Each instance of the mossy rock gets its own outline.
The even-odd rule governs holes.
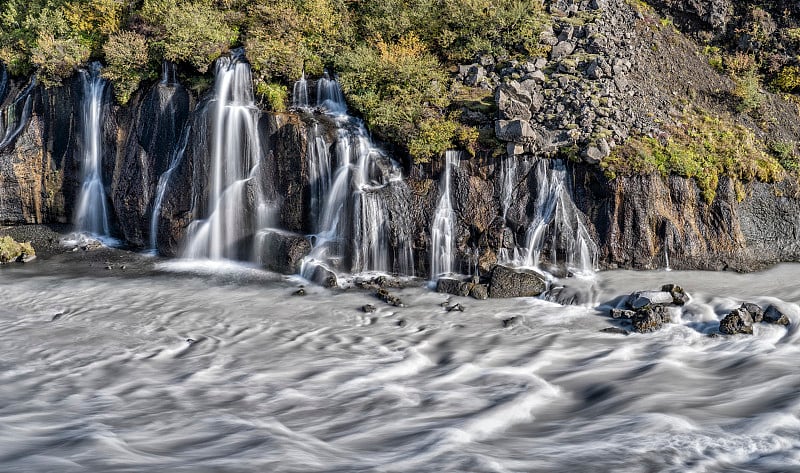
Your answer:
[[[35,252],[30,242],[16,242],[11,236],[0,237],[0,264],[24,260],[35,256]]]

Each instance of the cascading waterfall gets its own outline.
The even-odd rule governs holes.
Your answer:
[[[0,110],[0,149],[9,145],[22,131],[29,120],[33,105],[32,92],[37,82],[34,76],[29,83],[14,99],[8,106]],[[0,67],[0,104],[8,90],[8,77],[4,67]]]
[[[307,82],[305,75],[304,71],[300,79],[294,83],[293,90],[292,98],[293,102],[292,104],[294,108],[303,109],[307,109],[309,105]]]
[[[256,124],[261,113],[254,103],[250,65],[245,61],[241,53],[234,53],[230,58],[224,57],[217,60],[213,103],[209,107],[214,115],[212,121],[211,152],[207,180],[207,201],[201,219],[193,221],[188,230],[188,239],[182,256],[193,259],[240,259],[245,254],[241,243],[255,232],[254,226],[260,225],[261,201],[257,202],[255,212],[248,206],[248,191],[259,186],[253,182],[261,159],[261,148]],[[255,189],[256,194],[260,196],[260,189]],[[204,199],[196,198],[196,202]]]
[[[317,82],[317,101],[319,109],[333,119],[338,128],[333,155],[318,124],[309,129],[308,146],[313,221],[317,228],[312,253],[304,260],[301,273],[310,279],[320,265],[330,271],[370,272],[392,272],[405,275],[413,275],[413,254],[407,225],[403,224],[401,215],[407,206],[408,191],[396,164],[374,147],[363,124],[358,120],[347,115],[347,108],[339,83],[327,74]],[[405,201],[398,205],[391,205],[397,201]]]
[[[455,214],[452,207],[451,198],[451,176],[453,167],[460,158],[460,151],[446,151],[445,167],[440,183],[440,197],[435,214],[431,231],[431,280],[435,281],[440,277],[454,272],[455,263],[454,245],[455,229]]]
[[[567,269],[580,274],[592,274],[597,264],[597,247],[582,222],[581,216],[571,197],[565,163],[561,160],[542,159],[537,162],[534,170],[538,185],[536,204],[536,212],[526,234],[527,256],[523,264],[538,268],[544,252],[549,248],[549,260],[551,264],[557,265],[563,262]]]
[[[88,70],[80,69],[80,76],[83,89],[82,116],[82,148],[81,171],[82,185],[74,219],[77,230],[99,236],[110,236],[110,229],[105,192],[102,180],[102,122],[104,107],[104,98],[107,82],[101,76],[101,64],[95,61]]]

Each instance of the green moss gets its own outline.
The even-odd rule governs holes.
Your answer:
[[[7,263],[16,261],[22,257],[29,256],[35,256],[35,252],[30,242],[25,242],[21,243],[17,242],[10,236],[0,237],[0,263]]]
[[[267,83],[259,82],[256,87],[256,93],[260,96],[267,102],[269,109],[275,112],[283,112],[287,110],[288,91],[287,87],[283,85],[274,83]]]
[[[783,179],[784,175],[782,164],[767,152],[767,147],[750,130],[740,126],[725,118],[710,115],[696,108],[685,113],[679,126],[670,129],[671,135],[662,139],[643,136],[631,138],[625,145],[616,148],[601,164],[610,179],[623,174],[659,172],[663,175],[674,174],[696,179],[705,200],[710,203],[714,199],[719,178],[725,175],[745,181],[757,180],[771,182]]]

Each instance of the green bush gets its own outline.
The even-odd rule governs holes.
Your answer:
[[[770,144],[769,149],[784,169],[791,171],[797,171],[800,167],[800,158],[795,151],[795,143],[790,141],[777,141]]]
[[[256,88],[256,93],[266,101],[271,111],[278,112],[285,112],[287,108],[288,90],[286,86],[280,84],[270,83],[266,83],[260,82]]]
[[[145,0],[140,16],[148,23],[155,35],[150,44],[161,58],[177,63],[189,64],[201,73],[205,73],[212,62],[228,50],[238,37],[238,31],[226,21],[226,17],[223,11],[219,10],[208,0],[188,1],[162,0]]]
[[[149,66],[148,47],[146,39],[140,34],[130,31],[124,31],[110,35],[103,48],[107,66],[103,71],[103,76],[113,82],[115,96],[120,104],[126,104],[139,85],[141,81],[152,76],[152,70]]]
[[[740,77],[734,78],[735,83],[735,87],[732,93],[738,100],[737,111],[747,113],[754,111],[760,108],[764,100],[764,97],[760,89],[761,85],[759,77],[753,70]]]

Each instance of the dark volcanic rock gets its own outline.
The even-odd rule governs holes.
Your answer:
[[[753,334],[753,321],[752,317],[748,311],[742,308],[734,310],[722,319],[719,329],[722,333],[730,335],[735,334]]]
[[[283,231],[276,230],[263,233],[259,236],[262,250],[260,257],[265,267],[273,271],[285,274],[295,274],[299,272],[303,258],[308,255],[311,250],[311,243],[305,236]]]
[[[689,300],[689,296],[682,287],[675,284],[667,284],[662,286],[661,291],[669,292],[673,298],[673,304],[679,306],[685,305]]]
[[[484,284],[474,284],[471,289],[469,295],[474,298],[479,300],[483,300],[489,298],[489,286]]]
[[[629,335],[628,331],[622,328],[616,327],[606,327],[608,328],[601,329],[600,332],[607,333],[625,335]]]
[[[492,269],[491,280],[489,287],[489,296],[493,298],[524,297],[532,297],[537,296],[546,290],[546,283],[544,278],[538,273],[534,271],[525,269],[515,269],[501,265],[497,265]]]
[[[633,328],[636,332],[643,333],[652,332],[657,330],[667,323],[671,323],[671,316],[668,308],[664,306],[653,306],[646,309],[638,311],[635,314],[631,319]]]
[[[335,273],[320,265],[315,266],[312,274],[309,280],[317,284],[327,288],[333,288],[338,286],[338,281],[337,277]]]
[[[669,305],[673,303],[673,297],[671,293],[663,291],[641,291],[631,294],[626,303],[631,309],[636,310],[648,307],[663,305]]]
[[[770,305],[766,310],[763,317],[763,321],[767,323],[788,326],[790,323],[789,317],[779,309],[773,305]]]
[[[436,292],[450,294],[464,297],[468,296],[473,285],[472,283],[465,282],[455,278],[441,278],[437,281]]]
[[[740,308],[748,312],[750,315],[754,323],[760,323],[764,318],[764,312],[762,308],[756,304],[744,302]]]
[[[404,307],[402,300],[397,296],[391,293],[387,289],[379,288],[375,294],[378,298],[382,300],[388,304],[398,307]]]

